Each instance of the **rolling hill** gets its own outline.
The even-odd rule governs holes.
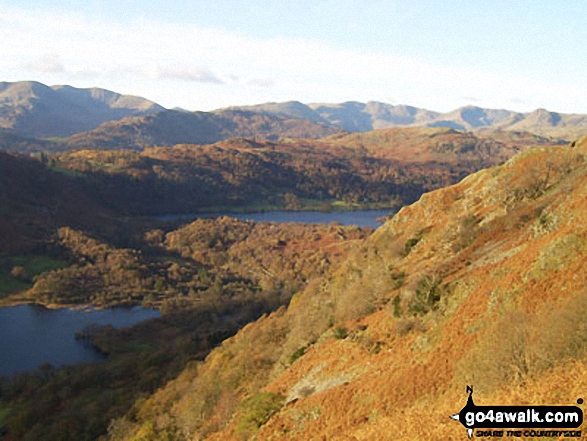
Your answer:
[[[64,148],[69,150],[94,148],[115,150],[120,149],[141,150],[148,147],[163,146],[171,146],[179,144],[209,144],[230,138],[239,137],[269,139],[288,138],[319,138],[340,132],[339,129],[305,120],[240,110],[229,110],[218,112],[191,112],[168,110],[137,118],[130,118],[106,123],[91,131],[74,135],[65,141]]]
[[[208,145],[177,145],[173,147],[148,148],[139,152],[128,150],[81,150],[56,154],[50,158],[53,166],[84,175],[96,194],[113,208],[131,214],[162,214],[259,208],[268,209],[330,209],[332,203],[343,201],[349,207],[388,206],[414,202],[424,192],[454,183],[476,170],[495,165],[530,147],[556,145],[551,140],[533,135],[510,132],[500,132],[493,134],[472,134],[445,128],[394,128],[358,134],[338,134],[318,140],[301,140],[291,139],[275,141],[235,138]],[[160,113],[149,118],[159,118],[165,115]]]

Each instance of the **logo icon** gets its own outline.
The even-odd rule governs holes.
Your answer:
[[[481,432],[485,436],[493,436],[500,437],[504,435],[502,430],[491,432],[492,429],[552,429],[543,431],[527,430],[523,432],[524,436],[581,437],[581,432],[568,430],[580,427],[583,421],[583,410],[576,406],[477,406],[473,400],[473,386],[467,386],[468,399],[466,404],[459,413],[450,416],[451,419],[458,421],[466,428],[469,439],[473,437],[474,429],[489,429],[489,433]],[[507,436],[522,436],[522,432],[510,430]],[[583,400],[579,398],[578,403],[582,404]],[[556,429],[568,429],[566,430],[554,430]]]

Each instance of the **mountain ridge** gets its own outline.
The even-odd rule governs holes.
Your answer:
[[[93,129],[105,122],[121,118],[152,113],[163,110],[162,106],[141,97],[120,94],[105,89],[95,88],[82,89],[64,85],[56,86],[47,86],[41,83],[33,81],[23,81],[21,82],[0,82],[0,127],[14,131],[18,134],[33,137],[58,137],[69,136],[75,133]]]
[[[329,135],[336,131],[359,132],[402,126],[448,127],[464,131],[501,130],[522,131],[570,141],[587,133],[587,114],[568,114],[539,109],[529,112],[520,112],[503,109],[487,109],[470,105],[444,113],[406,105],[394,105],[378,101],[331,103],[272,102],[246,106],[233,106],[206,112],[167,109],[145,98],[122,94],[99,88],[77,88],[66,85],[49,86],[33,81],[0,82],[0,128],[26,138],[64,138],[74,136],[74,145],[84,137],[107,136],[108,132],[126,131],[131,129],[119,129],[116,125],[144,126],[144,117],[164,112],[169,125],[158,128],[159,133],[174,132],[183,124],[183,131],[202,132],[201,136],[191,136],[191,141],[183,138],[182,142],[206,143],[237,136],[255,136],[270,139],[289,137],[316,138]],[[246,118],[253,119],[253,113],[258,123],[255,130],[246,130]],[[179,114],[189,114],[193,120],[191,129],[185,126],[186,117]],[[167,139],[176,137],[174,133],[167,133]],[[203,120],[208,121],[208,125],[200,126]],[[243,118],[243,111],[249,115]]]
[[[299,102],[296,111],[296,115],[307,114],[310,119],[325,121],[336,127],[349,132],[358,132],[397,126],[449,127],[457,130],[470,131],[493,129],[531,132],[543,136],[559,137],[570,141],[587,133],[587,114],[566,114],[540,109],[525,113],[503,109],[487,109],[470,105],[443,113],[406,105],[395,105],[372,101],[365,103],[350,101],[345,103],[323,104],[313,103],[305,105]],[[271,103],[249,106],[231,107],[231,109],[251,110],[274,114],[293,115],[288,102],[284,103]],[[300,108],[299,104],[306,106],[305,112]]]

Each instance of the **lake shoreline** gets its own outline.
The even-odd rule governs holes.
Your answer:
[[[107,354],[99,346],[80,337],[88,327],[96,327],[111,326],[115,328],[129,327],[150,319],[161,317],[161,311],[138,307],[125,309],[115,308],[100,310],[90,307],[82,308],[80,304],[73,308],[64,308],[60,307],[46,308],[41,304],[30,303],[0,308],[0,331],[4,338],[0,343],[0,351],[7,357],[0,367],[0,377],[10,378],[17,373],[32,372],[41,365],[48,363],[56,367],[82,363],[91,363],[103,361]]]
[[[355,225],[361,228],[367,227],[375,229],[381,226],[388,218],[396,213],[398,209],[386,208],[381,209],[321,211],[313,210],[287,210],[267,211],[245,212],[205,212],[158,215],[150,218],[158,222],[179,223],[189,223],[201,219],[211,219],[227,217],[260,223],[293,223],[322,224],[327,225],[332,224],[336,224],[348,226]]]
[[[27,292],[26,291],[12,294],[0,299],[0,309],[3,308],[27,305],[33,305],[41,306],[47,309],[51,310],[68,309],[74,311],[82,311],[90,313],[94,311],[104,311],[115,308],[127,308],[140,307],[144,309],[149,309],[161,312],[159,304],[154,304],[147,306],[139,303],[107,305],[97,305],[90,303],[45,303],[38,299],[25,299],[21,297]]]

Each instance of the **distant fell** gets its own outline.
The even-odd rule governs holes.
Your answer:
[[[413,127],[444,127],[464,131],[500,130],[532,133],[542,136],[570,141],[587,133],[587,115],[558,113],[542,109],[524,113],[503,109],[488,109],[476,106],[467,106],[443,113],[407,105],[395,105],[381,102],[303,103],[298,101],[276,102],[220,109],[210,112],[193,112],[182,109],[169,110],[147,99],[96,88],[81,89],[66,85],[49,86],[33,81],[0,82],[0,129],[24,138],[72,138],[50,147],[54,149],[82,148],[139,149],[156,145],[173,145],[179,143],[211,143],[234,137],[245,137],[275,140],[281,138],[305,138],[314,139],[342,132],[363,132],[400,126]]]
[[[254,106],[242,106],[237,109],[274,114],[279,114],[328,124],[348,132],[362,132],[398,126],[448,127],[456,130],[471,131],[499,129],[533,133],[538,135],[571,140],[587,133],[587,115],[577,114],[564,114],[541,109],[528,113],[524,113],[503,109],[488,109],[475,106],[467,106],[443,113],[406,105],[395,105],[373,101],[365,103],[350,101],[342,103],[322,103],[304,104],[296,102],[259,104]]]
[[[432,121],[426,124],[433,127],[444,126],[459,130],[473,130],[481,128],[505,128],[525,118],[524,115],[520,113],[502,109],[485,109],[474,106],[467,106],[438,116]]]
[[[332,122],[328,119],[324,118],[317,112],[309,106],[298,101],[287,101],[289,102],[275,103],[274,102],[249,106],[240,107],[236,106],[227,108],[228,111],[242,110],[263,113],[273,114],[290,118],[304,119],[314,122],[328,125],[332,125]]]
[[[268,139],[291,138],[320,138],[341,132],[337,128],[302,119],[240,110],[226,110],[215,112],[191,112],[167,110],[155,114],[107,122],[94,130],[74,135],[66,141],[67,149],[107,149],[111,150],[124,149],[140,150],[154,146],[171,146],[179,144],[209,144],[230,138],[239,137]]]
[[[81,89],[69,86],[48,86],[38,82],[30,81],[20,82],[0,82],[0,127],[28,137],[65,137],[76,133],[94,129],[104,122],[121,119],[126,117],[144,115],[164,110],[162,106],[146,99],[134,96],[122,95],[111,91],[97,88]]]
[[[250,106],[231,107],[230,110],[242,110],[281,115],[296,118],[306,119],[314,122],[331,125],[348,132],[360,132],[392,127],[398,125],[409,125],[423,123],[430,121],[437,117],[439,113],[404,105],[395,106],[390,104],[372,101],[365,103],[351,101],[337,104],[323,104],[319,103],[305,104],[295,101],[280,103],[268,103]]]

